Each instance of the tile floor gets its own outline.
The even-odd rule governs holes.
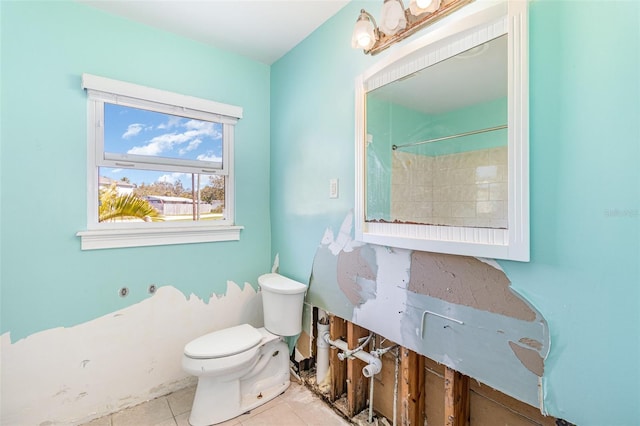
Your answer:
[[[331,426],[345,426],[351,424],[333,411],[330,407],[307,388],[292,380],[291,385],[284,394],[253,410],[219,425],[224,426],[256,426],[283,425],[300,426],[304,425]],[[153,400],[108,416],[97,419],[85,424],[84,426],[189,426],[188,420],[195,390],[193,386]]]

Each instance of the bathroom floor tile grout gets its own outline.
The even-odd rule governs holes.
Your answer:
[[[284,393],[261,406],[242,415],[219,424],[221,426],[293,425],[304,426],[317,424],[318,418],[312,416],[308,421],[301,415],[317,409],[322,412],[322,416],[335,416],[335,421],[331,424],[342,425],[347,425],[351,424],[335,413],[333,409],[304,386],[292,381],[291,385]],[[81,426],[170,426],[189,426],[188,419],[195,389],[195,385],[155,399],[94,420]],[[170,416],[159,421],[157,411],[154,419],[149,417],[140,419],[140,413],[150,414],[148,408],[154,406],[163,406],[162,402],[168,406]],[[305,406],[305,411],[299,412],[296,408],[296,404]],[[184,407],[186,411],[179,412]],[[188,408],[184,405],[188,403]]]

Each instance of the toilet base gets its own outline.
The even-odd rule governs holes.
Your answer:
[[[192,426],[207,426],[223,422],[245,413],[262,405],[283,393],[290,386],[289,365],[289,351],[288,346],[281,338],[265,343],[260,349],[259,359],[253,367],[240,377],[232,380],[223,380],[219,377],[200,376],[198,382],[189,421]]]

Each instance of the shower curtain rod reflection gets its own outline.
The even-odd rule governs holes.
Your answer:
[[[419,145],[445,140],[467,136],[477,134],[504,129],[508,127],[507,125],[501,125],[499,126],[477,130],[443,137],[431,139],[423,141],[411,143],[400,145],[392,145],[392,150],[396,150],[400,148]]]

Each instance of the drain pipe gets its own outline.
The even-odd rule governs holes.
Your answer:
[[[372,424],[373,420],[373,407],[374,387],[374,378],[370,378],[369,382],[370,390],[369,388],[368,419],[368,423]]]
[[[369,391],[368,414],[368,423],[372,424],[373,420],[373,409],[374,387],[374,380],[372,377],[369,381]],[[374,338],[371,343],[370,348],[372,351],[372,353],[375,353],[375,344],[376,338]]]
[[[393,409],[393,426],[397,426],[397,408],[398,392],[399,370],[399,365],[400,351],[398,347],[396,347],[395,354],[395,375],[394,386]]]
[[[365,351],[361,350],[364,345],[361,345],[360,350],[349,350],[347,342],[340,340],[332,340],[331,341],[327,325],[326,331],[320,332],[321,324],[318,324],[319,336],[318,343],[318,347],[320,347],[319,341],[323,340],[331,346],[333,346],[344,352],[338,355],[339,359],[343,360],[350,357],[355,357],[363,361],[368,364],[363,368],[362,372],[365,377],[369,378],[380,372],[382,367],[382,361],[375,355],[373,355]],[[369,341],[367,340],[365,344]]]
[[[329,352],[330,344],[322,337],[325,333],[329,335],[329,321],[324,311],[318,309],[318,315],[319,319],[317,325],[317,331],[319,338],[316,339],[317,352],[316,357],[316,383],[319,387],[326,380],[329,370]]]
[[[399,360],[399,346],[395,345],[383,348],[375,349],[375,343],[370,353],[363,350],[372,338],[373,332],[357,348],[349,350],[347,343],[339,339],[335,340],[330,340],[329,322],[325,312],[319,309],[318,314],[319,319],[317,325],[318,336],[316,340],[317,351],[316,362],[316,382],[319,386],[326,378],[329,371],[329,348],[333,346],[343,351],[338,354],[338,359],[343,360],[352,357],[358,358],[368,364],[361,370],[365,377],[370,378],[381,371],[382,365],[381,357],[387,352],[394,350],[395,360],[395,373],[393,415],[393,425],[396,426],[397,411]],[[373,392],[373,378],[370,382],[369,397],[369,411],[368,422],[372,424]]]
[[[397,408],[398,392],[399,370],[399,345],[393,345],[384,348],[374,349],[371,353],[375,356],[381,358],[386,352],[392,351],[395,358],[395,376],[394,383],[393,406],[393,426],[397,426]],[[370,405],[369,420],[370,424],[372,420],[372,406]],[[373,401],[373,387],[370,390],[370,401]]]

